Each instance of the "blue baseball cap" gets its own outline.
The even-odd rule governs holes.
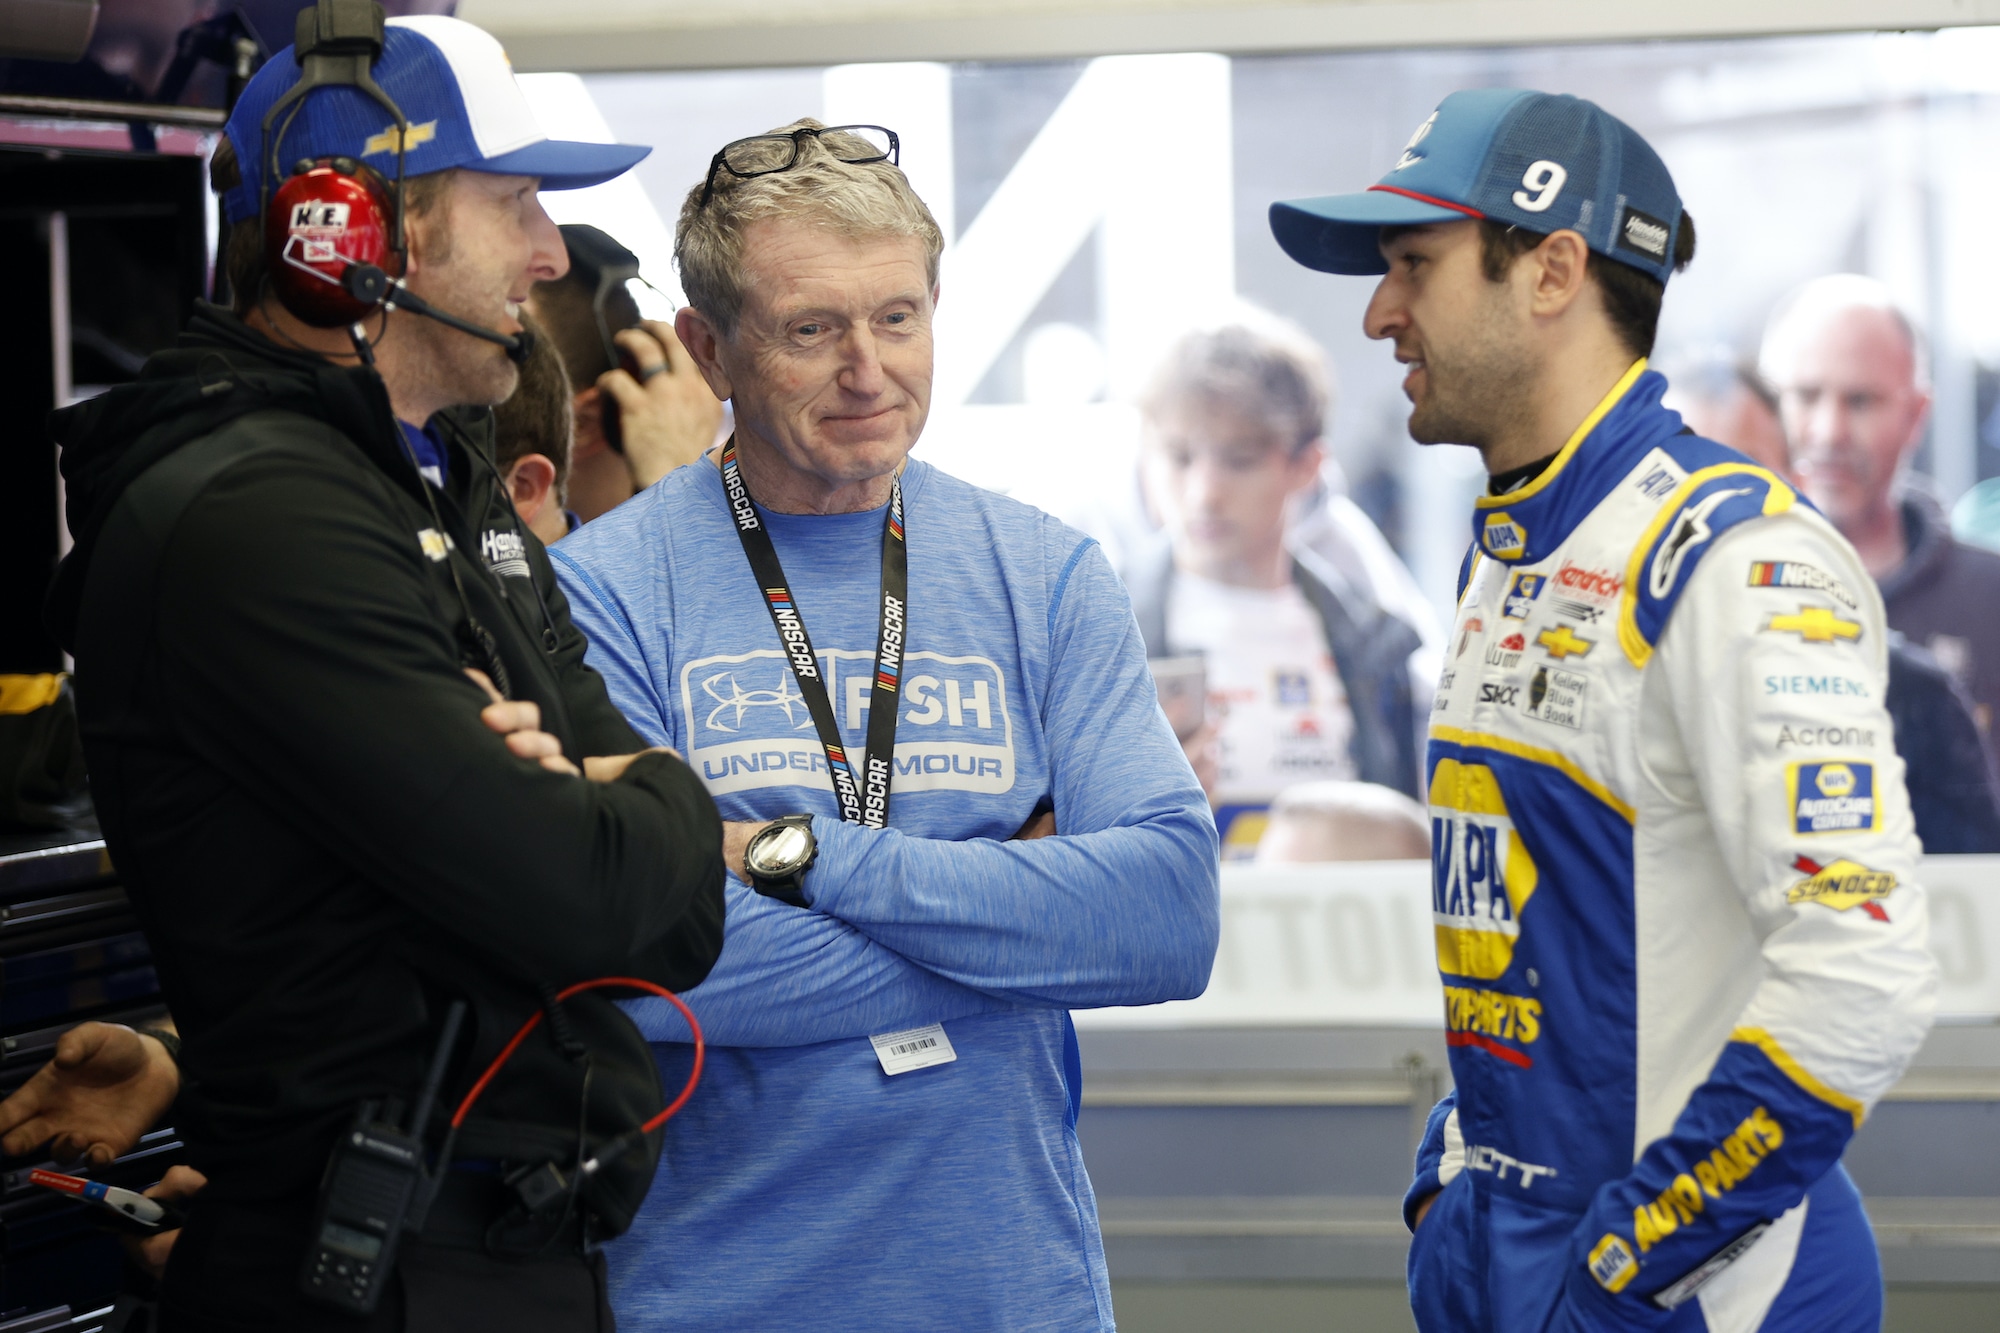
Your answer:
[[[1377,184],[1360,193],[1279,202],[1270,206],[1270,226],[1280,246],[1297,262],[1322,272],[1362,275],[1388,271],[1378,246],[1380,228],[1485,218],[1544,234],[1570,228],[1582,234],[1591,250],[1645,272],[1664,283],[1670,277],[1683,209],[1669,171],[1652,147],[1630,127],[1586,99],[1524,90],[1484,89],[1452,93],[1417,129],[1395,165]]]
[[[388,19],[382,54],[371,69],[375,81],[399,107],[409,125],[404,170],[409,177],[454,168],[540,178],[543,191],[583,188],[617,177],[647,156],[650,147],[549,140],[520,88],[499,41],[473,24],[445,16],[423,15]],[[302,77],[292,46],[271,58],[251,80],[234,109],[225,130],[242,166],[242,184],[224,195],[225,215],[232,224],[256,214],[262,186],[276,187],[300,159],[347,155],[394,178],[398,132],[381,105],[359,90],[339,86],[311,92],[299,103],[277,146],[279,180],[265,181],[271,156],[261,126],[268,109]],[[272,126],[276,133],[292,112],[288,107]]]

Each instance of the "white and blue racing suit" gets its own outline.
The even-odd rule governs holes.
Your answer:
[[[1686,432],[1642,360],[1619,381],[1542,474],[1513,493],[1482,499],[1428,735],[1435,926],[1456,1092],[1433,1112],[1405,1212],[1437,1195],[1411,1246],[1412,1305],[1425,1332],[1874,1330],[1881,1320],[1880,1265],[1858,1195],[1838,1164],[1848,1140],[1921,1043],[1936,1000],[1916,839],[1884,701],[1887,643],[1882,601],[1851,547],[1783,481],[1730,450]]]

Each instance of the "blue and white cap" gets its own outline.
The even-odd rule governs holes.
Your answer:
[[[540,178],[543,190],[577,189],[600,183],[626,172],[652,150],[642,146],[550,140],[517,83],[501,43],[480,28],[453,17],[422,15],[388,19],[382,55],[371,69],[376,82],[400,108],[409,124],[404,171],[412,176],[453,168]],[[352,156],[394,178],[398,134],[381,105],[360,90],[334,86],[307,94],[278,145],[279,172],[287,174],[301,158]],[[263,141],[262,122],[271,105],[297,82],[302,72],[291,46],[273,56],[250,81],[225,127],[241,163],[243,183],[224,197],[225,214],[232,224],[256,214],[262,185],[276,186],[283,180],[262,182],[272,155]],[[289,109],[274,122],[274,131],[285,122]]]
[[[1416,131],[1393,168],[1364,192],[1274,203],[1269,222],[1279,245],[1300,264],[1321,271],[1355,275],[1387,272],[1378,244],[1379,228],[1484,218],[1544,234],[1573,228],[1593,250],[1665,281],[1670,278],[1683,209],[1670,174],[1660,157],[1636,131],[1586,99],[1524,90],[1488,89],[1452,93]]]

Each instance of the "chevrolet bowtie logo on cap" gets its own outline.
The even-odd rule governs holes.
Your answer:
[[[463,20],[430,13],[387,19],[381,55],[372,66],[372,76],[403,113],[409,125],[406,137],[384,122],[384,108],[357,88],[332,87],[316,91],[294,106],[276,145],[264,144],[264,113],[303,76],[294,47],[281,49],[251,78],[224,129],[244,167],[242,183],[224,195],[224,213],[232,224],[257,213],[264,181],[274,150],[281,175],[302,159],[344,156],[369,159],[392,176],[399,136],[410,177],[453,168],[496,174],[536,177],[543,191],[583,188],[621,175],[649,152],[640,146],[549,139],[516,79],[502,47],[491,35]]]
[[[1269,209],[1272,233],[1291,258],[1312,269],[1343,274],[1381,274],[1388,270],[1378,245],[1380,229],[1484,218],[1543,234],[1571,228],[1582,235],[1592,250],[1666,281],[1670,277],[1683,208],[1670,174],[1654,150],[1630,127],[1586,99],[1524,90],[1486,89],[1453,93],[1420,125],[1387,175],[1362,192],[1276,203]]]

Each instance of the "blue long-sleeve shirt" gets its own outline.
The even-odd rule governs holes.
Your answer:
[[[876,832],[840,823],[819,742],[735,534],[714,467],[691,465],[551,552],[611,696],[646,738],[682,750],[731,820],[810,811],[821,853],[807,880],[813,910],[791,908],[730,882],[725,950],[709,979],[687,996],[711,1044],[702,1090],[667,1128],[661,1172],[634,1229],[611,1249],[614,1306],[624,1329],[1109,1329],[1109,1291],[1090,1186],[1077,1148],[1071,1007],[1142,1004],[1195,995],[1205,987],[1218,933],[1216,838],[1204,799],[1158,707],[1127,598],[1095,544],[1043,514],[912,462],[903,477],[910,570],[908,629],[889,829]],[[862,751],[873,672],[882,512],[798,517],[762,511],[812,639],[851,755]],[[866,1037],[942,1021],[956,1061],[887,1077]],[[685,1029],[660,1000],[632,1003],[672,1089],[686,1072]],[[1042,802],[1052,802],[1060,837],[1008,842]]]

